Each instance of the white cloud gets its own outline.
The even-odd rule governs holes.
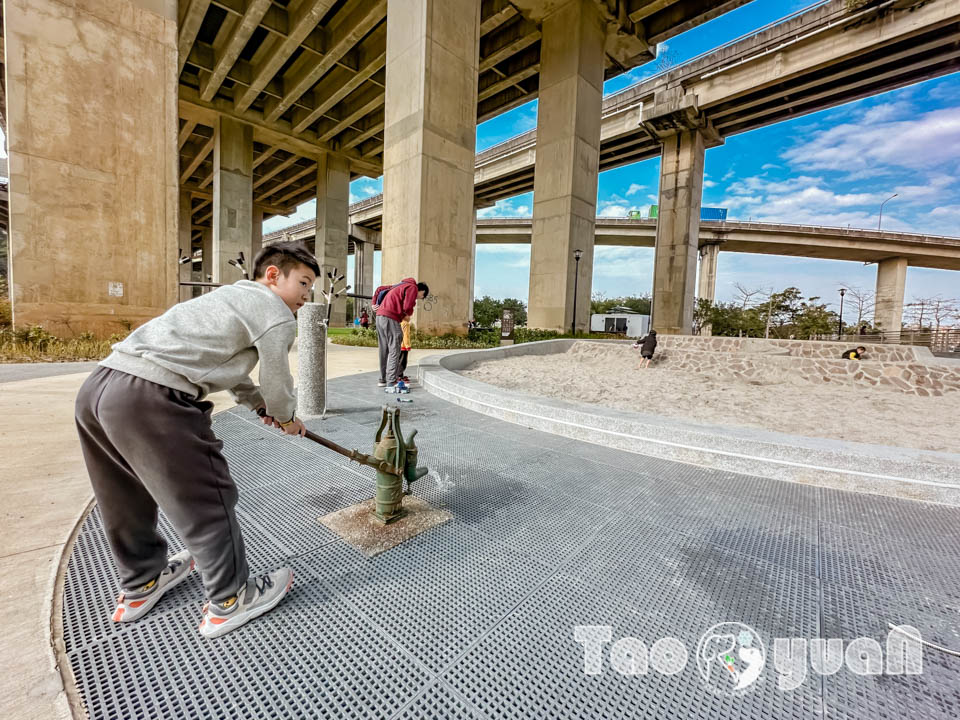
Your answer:
[[[927,171],[948,166],[954,170],[960,153],[960,106],[932,111],[918,115],[912,119],[887,121],[883,111],[874,108],[864,114],[860,122],[840,124],[814,134],[813,139],[799,144],[781,154],[797,168],[853,172],[888,165]]]
[[[960,219],[960,204],[955,204],[957,205],[940,206],[933,209],[929,214],[935,217],[946,217]]]
[[[726,172],[722,177],[722,181],[726,181],[734,177],[735,173],[733,169],[732,168]]]
[[[478,210],[477,215],[480,218],[513,217],[530,217],[530,209],[528,204],[521,204],[526,195],[513,198],[509,198],[498,201],[494,206],[489,207]]]
[[[529,256],[530,252],[530,245],[526,243],[490,244],[478,243],[477,250],[478,254],[492,255],[501,254],[508,255]]]
[[[781,166],[776,164],[770,163],[766,163],[761,166],[761,170],[780,169],[783,167]]]
[[[711,180],[705,179],[703,182],[703,186],[707,188],[712,188],[718,185],[716,182]]]
[[[647,186],[634,183],[632,183],[629,187],[626,193],[628,197],[637,193],[647,188]]]
[[[909,111],[911,108],[910,103],[901,101],[899,102],[888,102],[877,105],[868,109],[863,113],[862,120],[868,124],[874,124],[890,120]]]
[[[629,210],[626,206],[620,205],[609,205],[599,210],[598,216],[603,217],[626,217]]]
[[[595,249],[593,274],[595,278],[618,279],[628,279],[636,282],[640,289],[630,292],[636,293],[646,291],[651,282],[653,266],[653,248],[648,248],[597,246]]]

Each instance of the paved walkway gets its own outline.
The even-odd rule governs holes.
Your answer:
[[[85,374],[91,372],[96,366],[96,362],[66,362],[64,363],[6,363],[0,364],[0,383],[6,383],[39,378],[82,373]]]
[[[51,624],[54,584],[65,543],[91,499],[91,491],[83,464],[73,420],[73,402],[88,371],[58,376],[62,364],[40,364],[29,367],[0,365],[0,445],[3,449],[3,461],[0,465],[0,601],[0,657],[8,658],[0,683],[0,708],[7,719],[68,718],[72,716],[51,648]],[[330,345],[328,372],[331,378],[365,372],[377,368],[377,349]],[[234,406],[225,392],[212,396],[218,412]],[[46,376],[11,381],[11,375],[28,373]],[[411,351],[411,363],[435,351]],[[291,368],[296,374],[297,360],[295,353],[291,355]]]
[[[238,509],[254,570],[290,563],[298,575],[292,595],[269,616],[217,641],[204,641],[197,632],[202,591],[195,576],[137,624],[118,626],[108,620],[116,583],[96,510],[87,518],[70,559],[65,585],[64,640],[81,695],[92,717],[154,718],[217,717],[485,718],[546,717],[848,718],[955,717],[960,704],[960,663],[953,657],[927,650],[921,675],[814,674],[807,659],[805,680],[793,691],[777,688],[773,638],[873,638],[885,653],[888,622],[911,624],[929,641],[960,648],[960,509],[709,470],[576,442],[471,413],[418,390],[404,409],[404,430],[417,429],[421,460],[434,472],[414,485],[415,494],[450,511],[454,520],[369,561],[317,523],[317,517],[371,496],[373,473],[305,440],[291,440],[266,429],[242,409],[220,414],[215,423],[242,494]],[[330,405],[340,411],[310,427],[346,446],[370,450],[384,395],[369,374],[331,381]],[[646,674],[624,675],[643,668],[638,643],[605,644],[598,674],[584,674],[584,647],[576,641],[575,626],[610,626],[610,638],[637,637],[649,647],[660,638],[676,638],[690,656],[676,675],[663,672],[681,657],[677,644],[659,644]],[[767,653],[764,672],[741,695],[731,696],[731,672],[713,658],[730,653],[745,682],[750,669],[732,648],[739,640]],[[707,654],[698,651],[698,640],[720,622],[745,622],[753,631],[747,639],[729,626],[717,632]],[[698,657],[710,663],[712,690],[700,675]],[[166,522],[162,525],[175,549],[180,543]]]

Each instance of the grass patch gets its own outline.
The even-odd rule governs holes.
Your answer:
[[[49,333],[39,325],[15,330],[8,327],[0,327],[0,363],[66,362],[85,361],[98,361],[110,354],[112,345],[124,338],[125,334],[114,334],[107,340],[96,338],[92,333],[83,333],[74,338],[66,339],[57,337]]]
[[[499,334],[497,330],[481,329],[471,329],[467,337],[453,335],[435,336],[422,333],[413,328],[411,334],[411,345],[413,349],[480,349],[499,346]],[[560,338],[572,338],[596,340],[626,340],[626,335],[614,335],[603,333],[561,333],[555,331],[523,328],[517,328],[515,332],[515,343],[521,343]],[[377,347],[377,334],[375,328],[367,329],[347,329],[347,333],[334,335],[330,340],[335,344],[366,347]]]

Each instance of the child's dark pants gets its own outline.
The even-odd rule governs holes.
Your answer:
[[[222,444],[211,431],[212,402],[193,400],[188,394],[116,370],[100,367],[85,381],[76,400],[76,419],[84,458],[123,588],[133,589],[156,577],[167,565],[167,544],[157,531],[158,506],[164,511],[196,562],[209,600],[219,601],[233,596],[249,577],[242,536],[234,511],[238,493],[221,450]]]

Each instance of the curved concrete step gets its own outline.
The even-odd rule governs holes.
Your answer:
[[[419,381],[430,393],[470,410],[545,432],[632,452],[719,469],[815,485],[960,505],[960,454],[928,451],[797,436],[755,429],[712,425],[509,391],[465,377],[457,372],[478,361],[496,360],[519,355],[543,355],[566,352],[577,339],[559,339],[424,358],[419,365]]]

